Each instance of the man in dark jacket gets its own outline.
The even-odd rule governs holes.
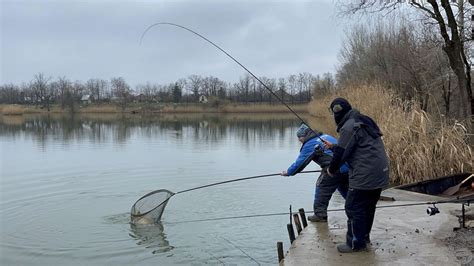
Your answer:
[[[299,155],[296,160],[287,170],[282,172],[281,175],[286,176],[292,176],[300,172],[312,161],[316,162],[322,169],[321,173],[316,183],[313,206],[314,214],[308,217],[308,220],[314,222],[327,222],[327,211],[328,205],[333,193],[334,193],[337,188],[345,199],[347,192],[348,172],[348,168],[347,164],[342,164],[340,168],[336,172],[332,178],[327,173],[326,169],[331,161],[332,157],[332,150],[324,148],[323,139],[331,143],[336,144],[337,140],[332,136],[311,130],[307,125],[302,124],[297,131],[297,136],[302,145]]]
[[[370,117],[360,114],[357,110],[353,109],[348,101],[342,98],[337,98],[331,103],[330,107],[337,125],[337,131],[340,135],[337,146],[326,141],[325,145],[333,150],[333,157],[328,169],[328,174],[330,175],[338,170],[341,164],[347,162],[349,166],[349,188],[346,200],[345,207],[346,214],[348,218],[348,229],[346,237],[346,243],[337,246],[338,251],[342,253],[354,252],[366,249],[367,244],[370,240],[369,235],[373,224],[376,207],[382,189],[388,185],[389,177],[389,164],[382,139],[381,138],[382,134],[378,126]]]

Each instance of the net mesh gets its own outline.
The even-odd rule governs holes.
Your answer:
[[[156,190],[145,195],[139,199],[135,202],[131,209],[131,224],[151,224],[158,223],[160,220],[167,203],[170,198],[174,193],[168,190],[162,189],[160,190]]]

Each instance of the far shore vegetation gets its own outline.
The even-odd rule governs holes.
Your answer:
[[[218,104],[206,103],[174,103],[154,104],[132,103],[123,109],[114,104],[108,103],[96,104],[78,105],[75,110],[75,113],[103,114],[110,113],[143,114],[148,115],[168,113],[257,113],[288,113],[288,109],[283,105],[279,103],[222,103]],[[56,113],[63,114],[70,114],[69,110],[63,109],[58,105],[51,105],[49,109],[38,107],[33,105],[9,104],[0,104],[0,114],[12,116],[16,115],[31,114]],[[307,113],[307,103],[302,103],[298,104],[288,104],[292,109],[299,113]]]

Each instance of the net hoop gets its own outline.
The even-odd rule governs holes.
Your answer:
[[[142,217],[152,212],[158,208],[161,207],[166,207],[162,205],[166,205],[169,200],[175,193],[165,189],[158,189],[160,190],[155,190],[146,194],[138,199],[133,205],[131,209],[131,216],[134,217]],[[137,205],[146,198],[158,193],[163,193],[163,192],[168,194],[169,196],[159,204],[149,210],[145,212],[141,212],[137,211]]]

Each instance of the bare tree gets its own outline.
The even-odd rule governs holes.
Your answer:
[[[287,91],[291,97],[291,103],[294,103],[294,97],[298,92],[299,85],[298,84],[298,76],[294,74],[292,74],[287,78],[288,84]]]
[[[0,87],[0,103],[14,103],[12,104],[20,103],[23,101],[21,95],[20,89],[17,85],[11,84],[6,84],[1,86]]]
[[[201,89],[202,83],[202,77],[201,77],[197,75],[192,75],[188,77],[187,87],[188,87],[193,97],[193,100],[197,102],[199,99],[199,93]]]
[[[64,77],[59,77],[57,81],[58,88],[58,92],[59,100],[61,107],[61,109],[64,109],[66,105],[66,91],[71,89],[71,82],[67,79]]]
[[[95,101],[101,101],[105,94],[108,87],[108,83],[106,80],[98,79],[89,79],[86,83],[86,89],[88,94],[90,94]]]
[[[95,96],[97,97],[96,99],[98,102],[103,101],[107,94],[109,90],[109,85],[107,80],[99,79],[98,82],[98,94]]]
[[[149,103],[153,101],[154,91],[154,86],[150,83],[148,82],[144,85],[137,85],[137,91],[144,95],[144,100]]]
[[[41,103],[42,107],[47,108],[48,111],[50,111],[50,107],[54,94],[54,90],[49,85],[51,78],[46,78],[43,73],[40,73],[36,74],[30,86],[36,97],[37,101],[37,103]]]
[[[258,83],[257,86],[258,86],[258,90],[260,97],[260,102],[263,102],[268,101],[270,104],[272,101],[273,95],[265,88],[264,87],[262,84]],[[260,77],[260,79],[271,91],[276,92],[277,88],[275,79],[269,78],[262,76],[264,77]]]
[[[87,94],[88,94],[94,99],[95,99],[99,98],[100,92],[99,79],[94,79],[92,78],[87,81],[85,85],[86,86]]]
[[[311,89],[313,81],[313,77],[310,73],[304,72],[305,73],[300,73],[297,75],[297,79],[298,95],[297,94],[298,101],[303,102],[307,102],[311,100]]]
[[[111,86],[112,92],[114,96],[115,101],[121,109],[123,113],[131,100],[131,98],[130,87],[122,77],[111,78]]]
[[[322,76],[318,75],[314,78],[312,80],[312,87],[313,95],[316,97],[321,97],[333,91],[335,87],[335,80],[332,74],[330,73],[324,73]]]
[[[450,67],[457,79],[457,86],[452,89],[451,98],[453,102],[450,109],[452,117],[457,119],[469,122],[473,112],[473,101],[471,83],[471,67],[466,48],[465,25],[464,17],[471,13],[466,7],[463,0],[452,3],[448,0],[435,0],[417,1],[414,0],[406,2],[413,8],[423,14],[427,21],[434,22],[443,41],[443,50],[447,55]],[[356,0],[358,1],[340,2],[342,8],[346,13],[375,12],[388,12],[406,3],[404,1]],[[456,11],[459,13],[456,18]]]
[[[250,75],[246,74],[245,73],[244,77],[241,77],[237,83],[234,86],[236,89],[238,93],[238,100],[243,102],[248,103],[249,99],[249,95],[250,89],[251,79]]]
[[[377,24],[372,28],[365,26],[356,26],[349,35],[341,53],[342,65],[337,74],[338,84],[342,85],[357,82],[366,82],[375,81],[395,90],[405,99],[418,99],[423,110],[436,107],[441,100],[442,89],[447,87],[447,81],[444,77],[454,74],[449,66],[447,55],[440,49],[438,44],[440,40],[427,33],[428,29],[417,27],[407,21],[400,20],[396,23],[384,24]],[[320,89],[320,85],[314,89]]]
[[[279,78],[278,81],[278,90],[276,93],[276,95],[278,95],[282,101],[286,102],[288,93],[287,94],[288,83],[286,79],[284,78]]]

